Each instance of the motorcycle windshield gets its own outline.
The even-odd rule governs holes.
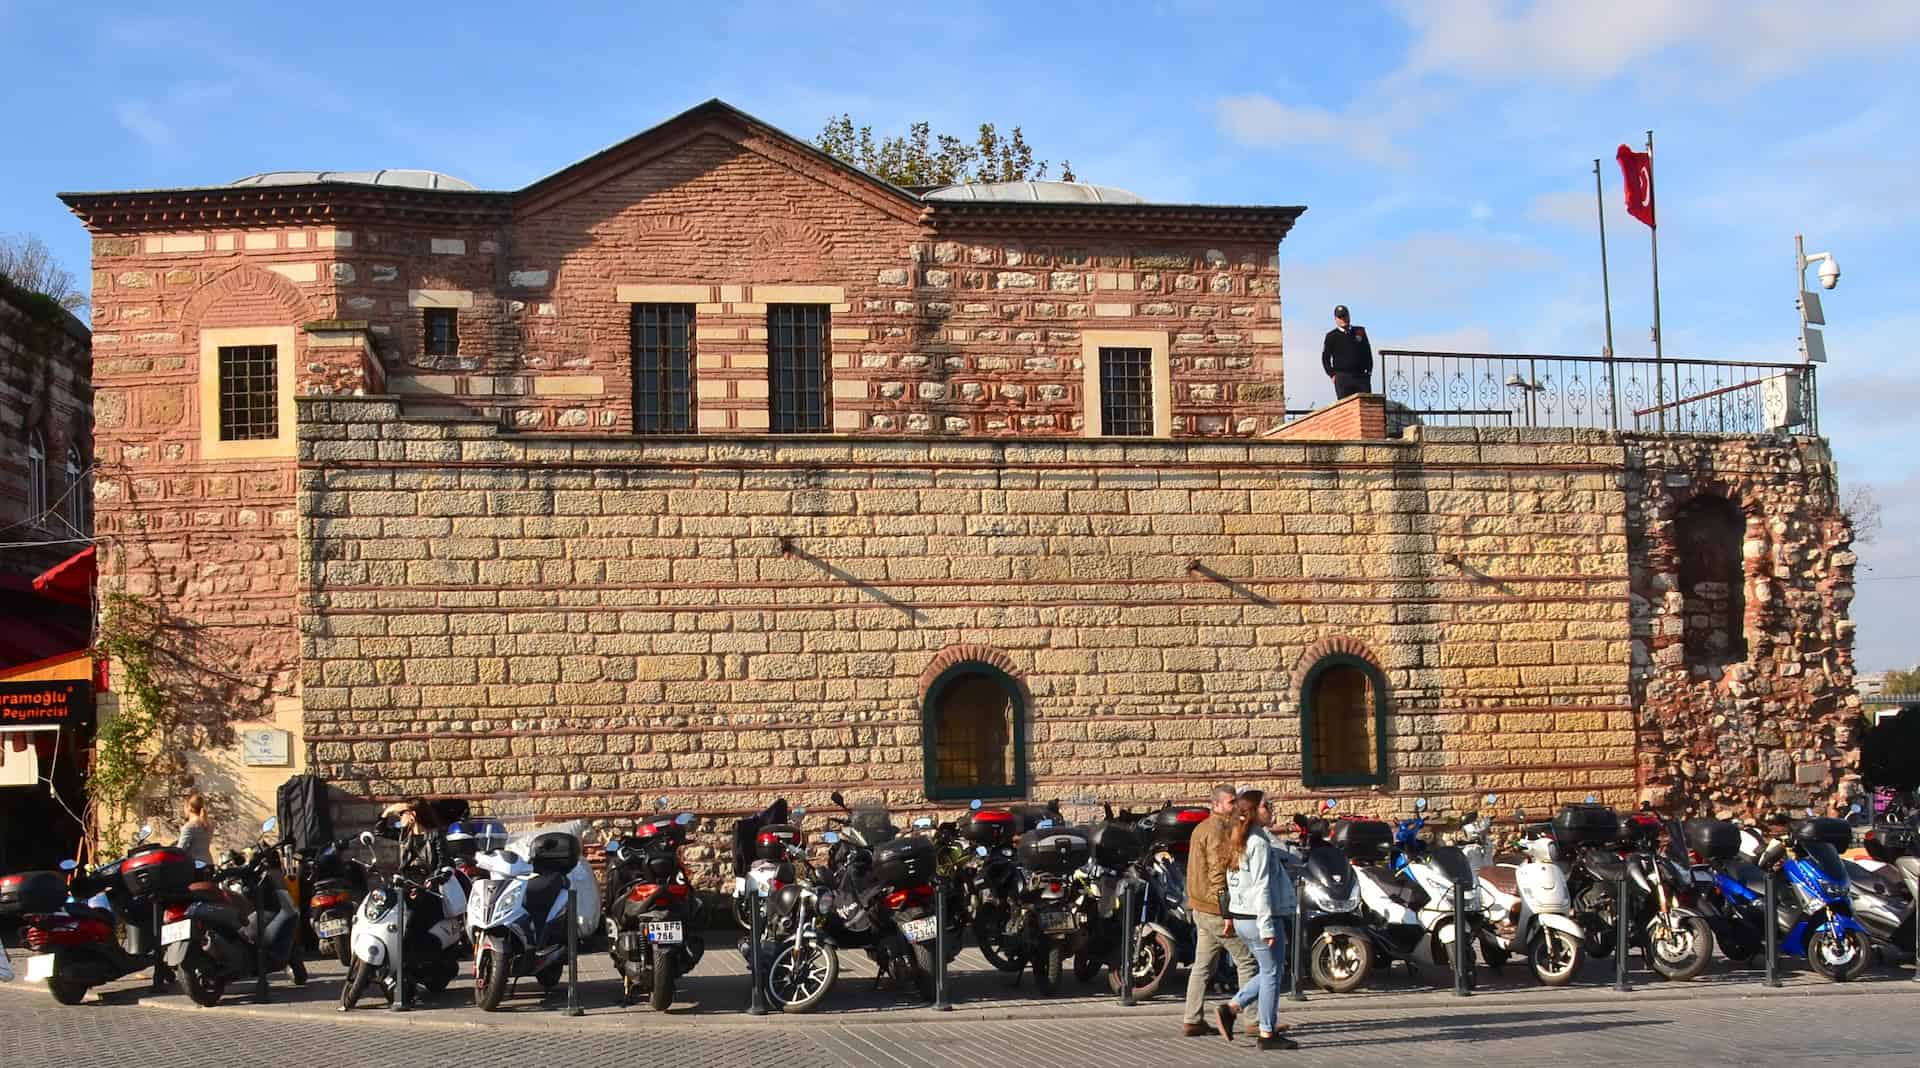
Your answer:
[[[1844,886],[1848,885],[1848,876],[1845,865],[1834,847],[1826,842],[1810,841],[1802,844],[1803,857],[1828,881]]]
[[[1344,853],[1331,847],[1316,847],[1309,851],[1306,866],[1306,877],[1324,887],[1332,899],[1339,900],[1349,897],[1352,892],[1355,877],[1353,867]]]
[[[1429,858],[1454,885],[1473,885],[1474,879],[1471,866],[1462,850],[1453,846],[1439,846],[1431,849]]]

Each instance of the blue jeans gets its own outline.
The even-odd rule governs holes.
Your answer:
[[[1279,988],[1279,961],[1285,953],[1286,944],[1284,927],[1276,924],[1275,944],[1271,947],[1260,937],[1257,920],[1234,919],[1235,931],[1254,955],[1258,969],[1256,976],[1239,990],[1232,1000],[1237,1010],[1243,1010],[1257,999],[1259,1006],[1259,1031],[1264,1034],[1272,1034],[1276,1026]]]

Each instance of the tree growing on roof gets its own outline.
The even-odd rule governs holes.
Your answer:
[[[981,182],[1046,180],[1049,161],[1036,159],[1019,126],[1003,137],[992,123],[982,123],[972,141],[948,134],[933,135],[929,122],[912,123],[906,135],[886,136],[876,140],[871,126],[855,126],[847,113],[829,120],[812,144],[827,154],[896,185],[922,187]],[[1059,181],[1077,181],[1069,161],[1063,161]]]
[[[37,236],[28,234],[0,235],[0,275],[22,289],[47,296],[69,311],[82,307],[88,303],[88,298],[73,275],[57,262],[48,246]]]

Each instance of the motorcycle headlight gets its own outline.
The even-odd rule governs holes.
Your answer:
[[[366,900],[366,904],[369,914],[374,917],[382,915],[392,906],[393,898],[392,892],[385,888],[376,888],[369,891]]]
[[[1300,884],[1308,903],[1321,911],[1332,912],[1346,912],[1354,910],[1357,906],[1356,900],[1351,896],[1344,898],[1335,898],[1323,887],[1314,883],[1307,882]]]

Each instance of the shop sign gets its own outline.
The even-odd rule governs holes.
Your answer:
[[[0,731],[48,729],[92,721],[95,707],[92,682],[83,680],[44,680],[21,682],[0,682]]]

